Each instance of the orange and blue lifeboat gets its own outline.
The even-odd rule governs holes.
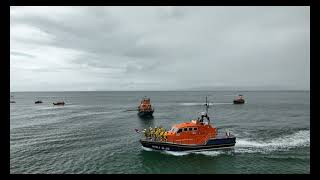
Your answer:
[[[190,122],[186,122],[178,124],[172,126],[171,130],[165,132],[165,138],[159,139],[161,140],[151,137],[146,137],[139,140],[143,147],[151,148],[157,150],[178,151],[197,151],[202,150],[222,148],[233,147],[236,142],[236,137],[228,132],[220,134],[218,134],[217,129],[208,122],[204,122],[200,120],[193,120]]]

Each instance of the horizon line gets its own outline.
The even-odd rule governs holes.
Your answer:
[[[181,92],[208,92],[225,91],[231,91],[235,92],[239,91],[243,92],[258,91],[310,91],[310,89],[308,90],[304,89],[298,90],[286,89],[288,90],[274,90],[270,89],[272,90],[75,90],[67,90],[49,91],[38,90],[34,91],[10,91],[10,93],[21,92],[176,92],[180,91]]]

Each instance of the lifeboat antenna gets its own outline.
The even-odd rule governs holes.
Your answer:
[[[206,104],[205,102],[206,110],[206,117],[208,121],[209,125],[210,123],[210,119],[208,115],[209,103],[207,99],[207,95],[206,98]]]
[[[206,112],[208,115],[209,102],[208,104],[207,95],[206,98],[206,105],[205,103],[206,108]]]

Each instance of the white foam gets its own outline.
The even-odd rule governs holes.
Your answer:
[[[176,156],[182,156],[190,154],[190,152],[185,152],[181,151],[183,152],[175,151],[162,151],[163,153]]]
[[[287,135],[272,139],[268,141],[257,141],[246,139],[238,139],[237,138],[235,147],[237,148],[237,152],[246,152],[246,150],[248,150],[247,152],[257,152],[266,151],[283,150],[292,148],[297,147],[309,146],[310,144],[310,131],[308,130],[302,130],[295,133],[288,135]]]
[[[143,150],[148,151],[160,151],[158,152],[162,153],[175,156],[182,156],[190,154],[190,152],[185,152],[171,151],[158,150],[154,150],[154,149],[141,146]]]
[[[141,146],[143,150],[148,151],[160,151],[158,152],[162,153],[175,156],[182,156],[190,154],[191,153],[186,152],[182,152],[170,151],[164,151],[154,150],[154,149]]]
[[[199,152],[193,152],[196,154],[200,154],[210,156],[217,156],[224,153],[225,152],[219,151],[201,151]]]
[[[141,146],[143,150],[148,151],[153,151],[153,149],[151,148],[149,148]]]
[[[219,102],[221,103],[217,102],[219,103],[213,103],[213,105],[221,105],[230,104],[234,104],[230,102],[231,103],[227,102]]]
[[[183,156],[193,154],[198,154],[210,156],[217,156],[221,154],[225,154],[226,152],[227,151],[217,150],[205,150],[189,151],[167,151],[155,150],[151,148],[147,148],[142,146],[142,149],[146,151],[160,151],[158,152],[163,153],[168,155],[179,156]]]
[[[193,106],[198,105],[202,105],[205,103],[180,103],[180,105],[187,106]],[[210,104],[209,103],[209,105],[210,105]]]
[[[53,107],[34,107],[39,110],[44,110],[53,109]]]
[[[242,148],[238,148],[234,151],[237,153],[256,153],[261,152],[259,153],[263,153],[266,152],[261,149],[254,149]]]

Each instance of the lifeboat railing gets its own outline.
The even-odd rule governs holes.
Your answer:
[[[190,142],[197,142],[198,140],[187,138],[189,139],[174,140],[174,139],[170,141],[166,138],[162,139],[162,138],[149,137],[145,137],[145,138],[147,141],[160,142],[164,142],[176,144],[181,144],[179,145],[186,144],[195,144]],[[208,135],[207,134],[206,139],[209,139],[210,136]]]
[[[181,144],[179,145],[186,144],[192,144],[190,143],[191,141],[195,142],[199,142],[199,139],[189,139],[191,138],[187,139],[176,140],[174,139],[169,141],[167,138],[161,139],[163,138],[149,137],[145,137],[145,139],[150,141],[157,142],[164,142],[176,144]],[[210,139],[213,135],[211,132],[210,134],[208,134],[204,137],[205,139],[203,143],[203,145],[206,145]]]

